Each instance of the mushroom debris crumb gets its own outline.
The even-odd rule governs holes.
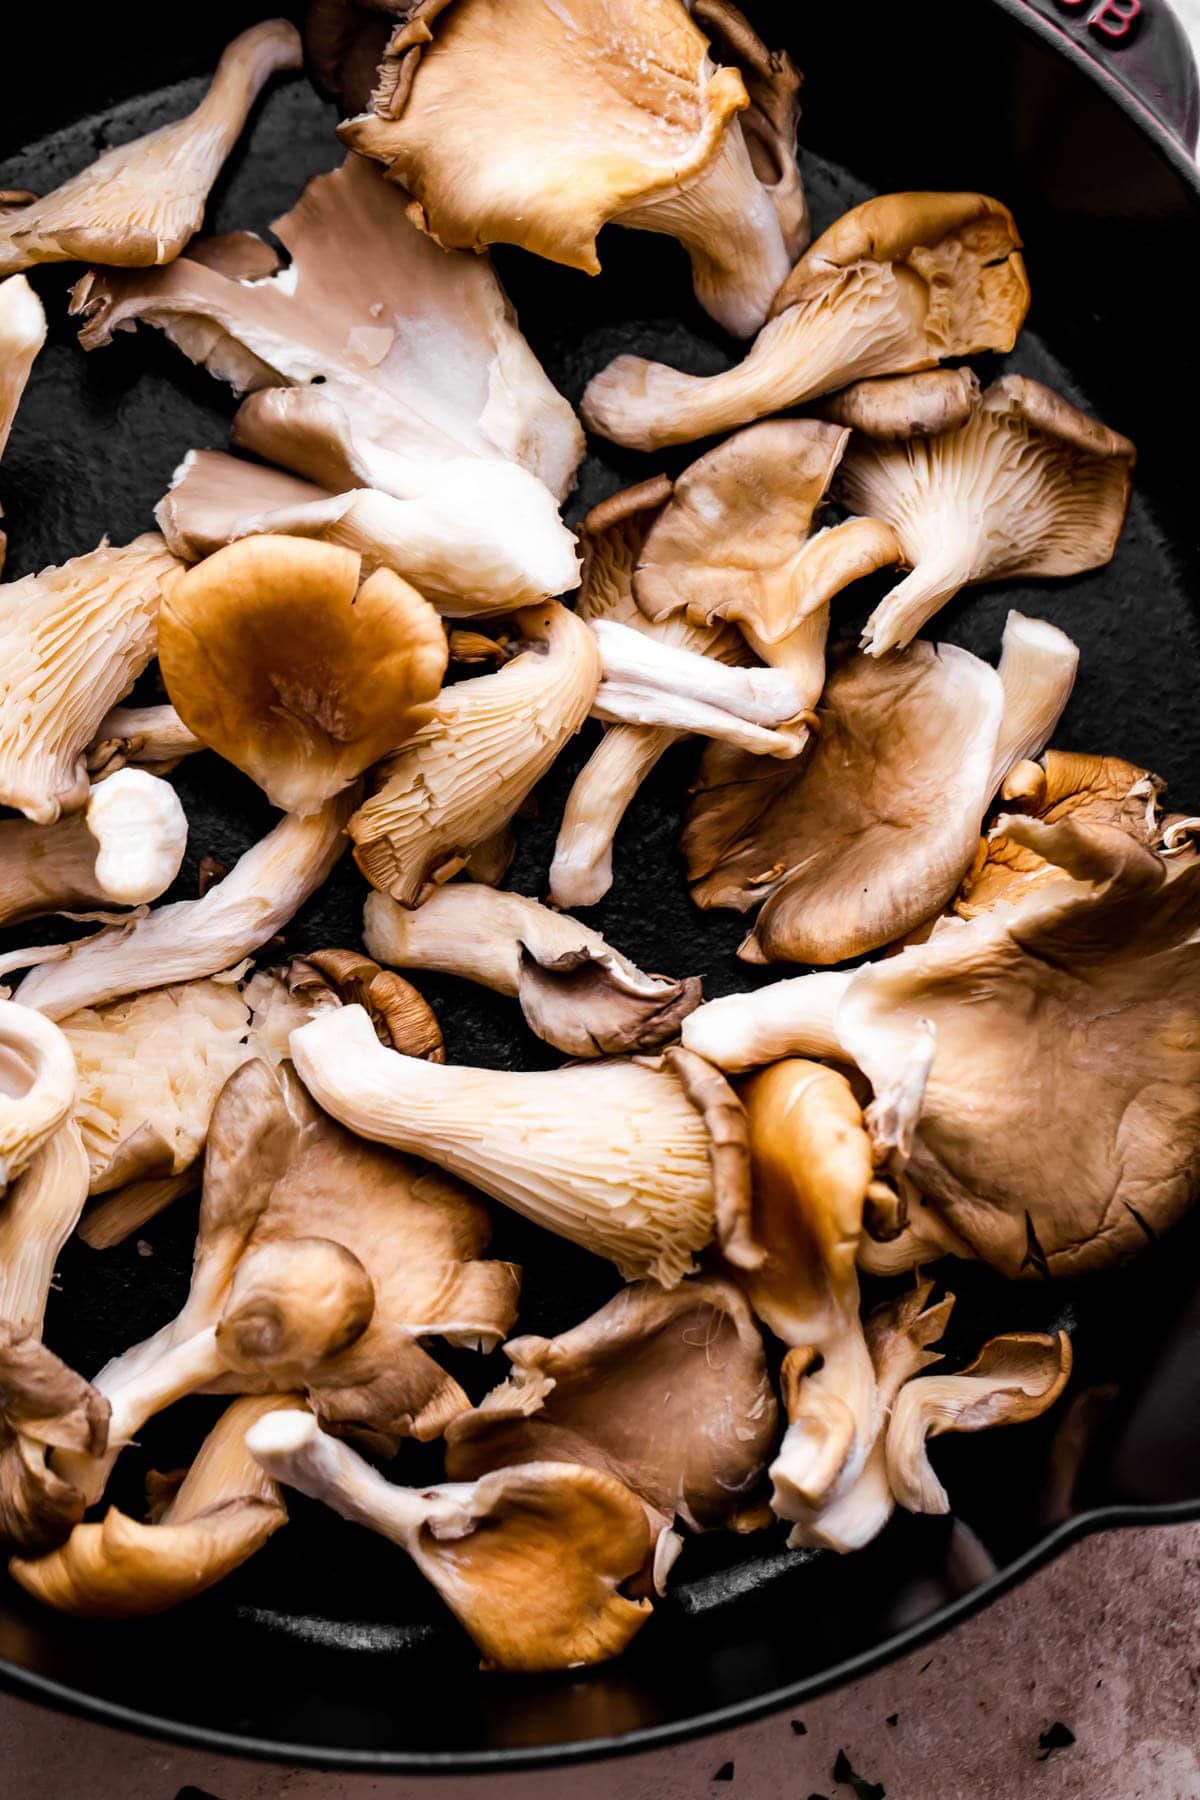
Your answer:
[[[972,605],[975,587],[1100,570],[1114,556],[1134,487],[1134,444],[1034,378],[965,360],[1014,348],[1031,296],[1017,225],[1003,201],[973,192],[901,192],[864,200],[812,242],[797,156],[800,72],[727,0],[313,0],[305,34],[310,74],[342,107],[341,141],[272,230],[200,235],[207,197],[269,75],[298,66],[297,31],[274,20],[235,39],[197,109],[38,196],[0,193],[0,453],[25,390],[56,378],[27,264],[84,262],[71,297],[84,351],[146,323],[239,397],[226,446],[172,445],[175,472],[144,536],[77,555],[71,494],[56,497],[60,562],[0,587],[0,924],[63,919],[1,947],[0,1113],[0,1542],[23,1589],[62,1612],[102,1622],[164,1611],[232,1576],[286,1524],[289,1487],[390,1541],[431,1585],[492,1670],[571,1670],[621,1653],[709,1533],[765,1531],[796,1546],[854,1553],[902,1510],[943,1514],[954,1504],[935,1438],[1039,1419],[1065,1392],[1074,1354],[1060,1302],[1004,1317],[1004,1283],[1107,1269],[1173,1228],[1200,1190],[1200,814],[1167,811],[1143,743],[1053,744],[1086,655],[1052,622]],[[486,247],[510,243],[523,294],[560,294],[537,257],[598,275],[606,223],[676,238],[703,306],[750,346],[736,363],[712,341],[700,375],[623,354],[608,323],[572,376],[588,426],[634,453],[710,439],[695,457],[588,465],[574,531],[562,517],[586,447],[582,422],[526,342]],[[149,1222],[200,1190],[191,1286],[168,1324],[79,1373],[59,1355],[55,1261],[77,1231],[71,1286],[123,1259],[126,1291],[166,1265]],[[687,876],[713,960],[688,968],[657,904],[666,834],[617,833],[649,777],[676,800]],[[139,1506],[134,1445],[178,1399],[225,1397],[184,1473],[150,1474]],[[726,962],[718,908],[757,913],[739,957],[809,970],[757,986]],[[939,1283],[954,1260],[987,1264],[987,1306]],[[189,812],[200,791],[221,795],[221,824],[189,844]],[[505,1044],[478,1035],[459,983],[513,1030]],[[970,649],[918,635],[948,605],[949,636],[970,608]],[[239,838],[237,793],[257,795],[254,835]],[[594,1265],[577,1283],[557,1239]]]

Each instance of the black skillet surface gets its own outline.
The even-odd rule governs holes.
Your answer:
[[[945,1626],[1086,1528],[1200,1514],[1200,1217],[1126,1269],[1092,1282],[1013,1285],[957,1267],[952,1353],[970,1354],[994,1329],[1070,1327],[1078,1366],[1067,1401],[1038,1425],[939,1444],[934,1456],[958,1507],[956,1520],[898,1518],[867,1551],[848,1559],[785,1549],[782,1532],[690,1542],[669,1598],[623,1660],[602,1670],[543,1679],[480,1677],[470,1647],[399,1553],[298,1498],[290,1527],[216,1593],[162,1620],[102,1629],[59,1618],[0,1585],[0,1682],[73,1710],[226,1750],[381,1771],[492,1768],[648,1745],[797,1700]],[[1177,806],[1200,805],[1195,434],[1200,395],[1194,338],[1200,196],[1189,159],[1156,120],[1195,118],[1195,83],[1170,17],[1143,0],[1139,33],[1104,44],[1112,9],[1064,0],[1008,0],[862,0],[857,6],[752,9],[767,40],[787,42],[806,73],[805,166],[818,228],[872,191],[910,187],[980,187],[1012,203],[1025,233],[1035,301],[1030,327],[1007,366],[1047,379],[1137,440],[1142,452],[1132,516],[1110,569],[1073,583],[976,592],[937,619],[937,632],[994,659],[1009,606],[1049,616],[1081,644],[1081,678],[1057,741],[1122,754],[1162,772]],[[149,330],[85,358],[64,318],[67,274],[36,273],[53,323],[0,473],[10,539],[9,577],[140,532],[186,448],[225,445],[232,398]],[[187,31],[164,41],[162,10],[62,8],[23,20],[32,40],[0,64],[0,184],[47,189],[101,150],[185,112],[228,34],[272,9],[217,3],[187,14]],[[700,372],[722,368],[736,350],[693,304],[681,252],[648,234],[608,232],[597,281],[506,251],[496,257],[532,344],[571,400],[616,351],[633,348]],[[635,804],[617,847],[615,888],[593,920],[646,967],[703,974],[711,996],[759,979],[733,958],[743,922],[690,908],[674,849],[679,801],[693,761],[687,750],[667,759]],[[186,1286],[195,1211],[184,1204],[125,1247],[98,1255],[75,1243],[64,1255],[47,1325],[50,1343],[85,1373],[174,1314]],[[306,178],[338,160],[332,111],[298,79],[273,86],[213,196],[211,226],[263,228],[291,204]],[[580,1319],[615,1287],[609,1267],[502,1215],[494,1248],[526,1265],[521,1329],[552,1333]],[[208,755],[179,771],[193,835],[177,896],[192,896],[202,853],[232,861],[269,823],[261,796]],[[459,982],[427,979],[453,1059],[527,1068],[553,1060],[502,1001]],[[213,1408],[200,1400],[176,1409],[120,1462],[114,1498],[136,1510],[145,1470],[187,1460]],[[590,728],[541,788],[539,818],[524,823],[513,885],[541,893],[563,799],[593,740]],[[363,886],[348,861],[286,934],[294,950],[356,942]],[[569,516],[659,466],[682,467],[693,450],[656,460],[593,443]],[[476,1397],[496,1380],[502,1360],[447,1354]],[[413,1448],[393,1466],[401,1482],[433,1477],[437,1453]],[[1082,52],[1098,45],[1112,60],[1099,74]]]

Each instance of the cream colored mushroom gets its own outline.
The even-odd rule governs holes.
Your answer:
[[[808,246],[811,235],[808,207],[797,163],[797,134],[800,112],[798,96],[803,79],[785,50],[770,50],[756,33],[744,14],[726,0],[689,0],[692,18],[715,44],[720,62],[737,66],[746,85],[750,106],[738,116],[752,165],[775,210],[791,265]]]
[[[45,826],[23,819],[0,821],[0,923],[8,924],[40,914],[103,904],[140,905],[158,897],[177,876],[187,843],[187,820],[176,793],[167,783],[141,771],[126,768],[90,792],[86,809]]]
[[[850,508],[880,518],[894,529],[911,572],[885,597],[867,622],[862,643],[875,656],[901,647],[965,585],[986,581],[1076,575],[1109,562],[1124,521],[1131,489],[1135,446],[1037,381],[1006,374],[980,395],[977,384],[965,422],[951,415],[935,431],[927,419],[911,427],[913,408],[903,393],[909,378],[873,383],[868,407],[856,407],[854,389],[836,399],[829,410],[858,428],[837,476],[837,494]]]
[[[190,116],[106,152],[95,162],[48,195],[10,213],[0,212],[0,275],[45,262],[80,260],[127,267],[170,263],[199,228],[210,188],[237,140],[259,92],[274,73],[301,67],[301,44],[293,25],[279,18],[254,27],[235,38],[224,53],[205,98]]]
[[[427,1157],[548,1229],[613,1260],[628,1280],[648,1275],[670,1288],[694,1267],[693,1256],[718,1234],[731,1261],[753,1262],[754,1250],[746,1229],[748,1194],[744,1123],[731,1090],[704,1065],[668,1051],[661,1064],[621,1059],[532,1073],[434,1065],[384,1052],[361,1009],[347,1007],[323,1014],[291,1035],[292,1057],[304,1083],[323,1108],[361,1136]]]
[[[446,248],[473,249],[504,241],[594,275],[600,270],[596,234],[609,221],[678,238],[689,254],[698,300],[728,329],[745,337],[760,326],[790,263],[776,207],[758,176],[736,115],[750,104],[746,88],[735,69],[713,67],[707,41],[677,0],[578,0],[568,11],[535,1],[425,0],[398,28],[386,49],[370,110],[340,127],[344,142],[385,164],[389,177],[412,193],[411,216]]]
[[[26,1171],[39,1150],[71,1114],[77,1091],[76,1067],[70,1045],[59,1028],[27,1006],[0,999],[0,1193]]]
[[[179,565],[157,534],[148,534],[121,548],[105,547],[0,588],[0,800],[39,824],[52,824],[62,813],[83,807],[89,794],[84,752],[109,708],[127,692],[154,654],[159,604]]]
[[[86,753],[86,766],[94,782],[101,780],[128,766],[140,768],[162,775],[169,773],[188,756],[203,749],[203,745],[183,724],[171,705],[151,705],[142,707],[115,707],[103,718]]]
[[[345,1518],[380,1533],[408,1553],[479,1647],[487,1667],[529,1672],[573,1668],[605,1660],[621,1652],[650,1615],[650,1602],[625,1598],[621,1586],[643,1576],[653,1548],[642,1503],[610,1475],[575,1465],[544,1462],[494,1472],[473,1483],[414,1490],[389,1483],[351,1450],[322,1433],[310,1415],[269,1414],[247,1433],[247,1448],[270,1476],[328,1505]]]
[[[24,277],[17,276],[0,282],[0,459],[4,454],[15,417],[35,360],[44,344],[46,335],[46,320],[41,301]],[[0,526],[0,573],[5,565],[6,535]]]
[[[971,193],[897,193],[869,200],[840,218],[801,258],[774,298],[772,316],[741,363],[722,373],[702,378],[625,354],[591,380],[583,400],[582,415],[591,428],[623,444],[645,450],[715,434],[870,376],[929,368],[947,358],[1012,348],[1029,306],[1029,289],[1015,224],[1007,208],[987,196]]]
[[[403,904],[415,905],[436,885],[461,869],[472,851],[507,827],[520,805],[588,715],[599,682],[600,656],[592,631],[565,607],[553,602],[514,614],[514,628],[526,648],[501,670],[445,688],[431,722],[376,771],[377,789],[349,821],[357,863],[372,884]]]
[[[405,909],[380,893],[367,896],[363,936],[369,952],[382,963],[460,976],[517,999],[526,1023],[536,1034],[570,1056],[590,1057],[650,1050],[677,1036],[682,1019],[700,1002],[700,981],[645,974],[611,947],[598,932],[531,899],[470,881],[441,886],[416,909]]]
[[[219,974],[267,942],[322,884],[346,848],[345,826],[356,797],[353,790],[328,801],[321,811],[304,820],[286,815],[267,836],[243,855],[230,873],[198,900],[173,902],[121,926],[109,927],[32,968],[20,984],[21,1003],[54,1019],[143,990]]]

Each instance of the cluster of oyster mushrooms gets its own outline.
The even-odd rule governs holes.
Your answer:
[[[1017,225],[1001,202],[975,193],[894,193],[858,205],[812,243],[796,158],[798,73],[726,0],[314,1],[307,67],[347,115],[343,166],[311,180],[273,235],[199,236],[208,191],[267,78],[302,65],[299,35],[279,20],[237,38],[193,115],[110,152],[51,195],[0,195],[0,448],[47,330],[27,268],[58,259],[89,264],[72,293],[85,351],[149,326],[241,396],[228,453],[187,448],[150,532],[0,586],[0,922],[64,913],[99,931],[0,957],[15,986],[0,1006],[0,1530],[19,1584],[71,1614],[124,1619],[179,1604],[240,1567],[287,1521],[286,1489],[310,1494],[407,1553],[495,1668],[547,1670],[611,1657],[644,1626],[690,1533],[789,1528],[789,1544],[852,1551],[904,1509],[947,1512],[928,1439],[1037,1417],[1058,1399],[1072,1366],[1065,1333],[993,1336],[967,1367],[930,1373],[954,1300],[926,1272],[943,1257],[979,1260],[1012,1279],[1095,1269],[1133,1252],[1190,1205],[1200,1172],[1200,874],[1189,819],[1162,814],[1158,779],[1106,752],[1047,749],[1077,676],[1077,647],[1052,623],[1010,612],[995,663],[916,634],[972,583],[1094,570],[1111,558],[1130,494],[1133,445],[1037,382],[1006,373],[984,388],[964,359],[1013,349],[1030,300]],[[702,305],[749,349],[708,377],[621,355],[587,386],[583,423],[647,456],[644,480],[564,525],[585,432],[526,344],[485,250],[497,241],[596,275],[606,222],[677,238]],[[705,1005],[694,973],[650,974],[572,913],[606,894],[624,812],[669,746],[705,739],[680,841],[695,904],[750,914],[742,958],[808,970]],[[177,1318],[85,1379],[42,1342],[54,1261],[73,1231],[99,1254],[198,1188],[192,1287]],[[614,1264],[627,1285],[556,1339],[519,1335],[520,1270],[489,1255],[490,1200]],[[179,874],[189,831],[171,771],[204,750],[244,771],[282,814],[273,830],[197,895],[154,905]],[[564,1060],[534,1073],[447,1065],[437,1018],[400,971],[439,971],[495,989]],[[196,1392],[230,1397],[183,1479],[153,1478],[145,1518],[103,1504],[112,1465],[158,1412]],[[604,731],[569,795],[543,902],[503,888],[522,805],[589,718]],[[349,851],[371,889],[343,947],[282,961],[271,944]],[[438,1342],[507,1353],[509,1378],[474,1401],[439,1361]],[[446,1483],[417,1489],[378,1471],[411,1440],[443,1442]],[[845,591],[894,571],[857,647],[830,644]],[[670,480],[653,453],[704,438],[710,445]],[[129,702],[156,657],[163,703]],[[864,1317],[859,1271],[893,1281]]]

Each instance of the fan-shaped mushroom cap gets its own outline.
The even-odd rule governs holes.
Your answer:
[[[715,376],[695,377],[635,356],[621,355],[590,382],[582,404],[583,419],[595,430],[621,443],[646,450],[714,434],[869,377],[931,367],[945,358],[1012,348],[1029,306],[1029,289],[1013,216],[998,201],[973,193],[898,193],[867,201],[836,222],[801,258],[773,300],[772,315],[741,364]]]
[[[738,1290],[723,1280],[689,1280],[669,1294],[650,1281],[627,1286],[590,1318],[556,1338],[520,1337],[504,1346],[515,1371],[473,1411],[459,1416],[447,1430],[446,1471],[451,1480],[473,1479],[494,1469],[531,1462],[558,1461],[582,1464],[611,1474],[645,1503],[656,1533],[667,1530],[677,1515],[692,1531],[734,1525],[764,1470],[776,1437],[777,1411],[756,1326]]]
[[[250,1011],[236,984],[203,980],[147,992],[97,1010],[85,1009],[62,1020],[62,1031],[75,1058],[80,1087],[73,1114],[80,1127],[90,1166],[89,1192],[107,1193],[133,1180],[181,1173],[200,1156],[214,1105],[227,1077],[253,1053],[245,1044]]]
[[[577,1064],[542,1072],[512,1072],[453,1066],[439,1068],[383,1051],[360,1008],[344,1008],[320,1016],[291,1036],[292,1056],[303,1080],[320,1105],[361,1136],[426,1156],[556,1233],[612,1259],[628,1279],[649,1275],[670,1288],[693,1268],[692,1258],[719,1229],[730,1256],[748,1260],[745,1149],[735,1136],[740,1113],[731,1090],[717,1079],[720,1094],[705,1095],[700,1077],[708,1065],[676,1072],[670,1051],[659,1065],[627,1059]],[[722,1099],[735,1116],[720,1116]]]
[[[627,1600],[620,1587],[642,1573],[652,1550],[643,1504],[612,1478],[596,1470],[560,1463],[534,1463],[489,1474],[472,1484],[453,1484],[419,1491],[390,1484],[346,1446],[321,1433],[311,1415],[269,1415],[247,1432],[246,1447],[273,1478],[329,1505],[342,1516],[378,1532],[407,1551],[483,1653],[484,1666],[529,1672],[578,1667],[618,1655],[650,1614],[650,1602]]]
[[[143,990],[213,975],[230,968],[270,939],[324,881],[347,846],[344,827],[357,795],[352,791],[329,800],[319,812],[304,820],[286,815],[266,837],[244,854],[227,876],[197,900],[172,902],[128,923],[107,928],[33,967],[20,984],[21,1003],[54,1019]],[[33,951],[31,961],[45,952]]]
[[[386,51],[371,110],[341,126],[343,141],[386,164],[389,176],[414,195],[409,215],[446,248],[472,249],[506,241],[592,274],[599,272],[596,233],[609,221],[675,236],[689,252],[699,301],[730,330],[748,336],[761,324],[790,263],[779,218],[757,174],[735,115],[750,102],[738,72],[712,66],[706,40],[677,0],[580,0],[568,11],[529,0],[427,0],[397,29]],[[528,107],[531,82],[539,95],[536,109]]]
[[[1077,661],[1075,646],[1055,629],[1013,612],[1008,620],[1000,673],[956,646],[919,643],[885,665],[861,654],[842,661],[828,678],[820,711],[821,729],[809,756],[798,768],[708,752],[682,840],[696,902],[745,910],[764,900],[756,925],[740,952],[746,959],[835,963],[893,941],[944,907],[973,861],[984,812],[1007,767],[1047,738],[1069,696]]]
[[[515,629],[529,647],[499,671],[445,688],[432,721],[377,770],[378,788],[349,822],[357,863],[370,882],[403,904],[416,905],[432,883],[446,879],[462,867],[470,852],[508,825],[517,809],[585,719],[599,683],[600,657],[592,631],[566,608],[554,602],[514,614]]]
[[[41,301],[24,277],[18,276],[0,282],[0,459],[4,453],[16,413],[35,360],[45,342],[46,320]],[[5,561],[6,535],[0,526],[0,572]]]
[[[876,384],[876,419],[859,406],[858,433],[839,470],[836,491],[848,506],[888,522],[895,530],[911,572],[880,604],[865,628],[864,644],[875,656],[905,645],[922,626],[967,583],[1009,578],[1076,575],[1110,560],[1129,504],[1135,446],[1038,382],[1007,374],[976,398],[965,421],[950,407],[943,421],[929,420],[930,433],[898,433],[894,425],[910,410],[902,391],[908,383]],[[910,408],[919,410],[922,398],[916,394]]]
[[[444,255],[406,220],[404,201],[371,165],[351,155],[339,170],[311,180],[294,209],[271,228],[293,257],[286,270],[249,279],[189,256],[162,270],[145,273],[89,273],[74,290],[73,311],[85,317],[80,340],[89,349],[108,343],[114,330],[143,320],[162,329],[185,353],[240,390],[323,380],[322,398],[344,414],[344,428],[411,464],[415,460],[505,457],[526,469],[559,497],[568,490],[584,446],[577,419],[545,375],[517,327],[511,308],[486,258]]]
[[[471,979],[518,1000],[526,1023],[543,1039],[571,1056],[591,1057],[652,1049],[677,1036],[681,1021],[700,1001],[700,982],[645,974],[612,948],[598,932],[531,899],[469,881],[442,886],[416,909],[404,909],[380,893],[367,896],[363,940],[379,961],[404,968],[421,968]]]
[[[164,683],[179,715],[200,739],[255,779],[278,808],[308,817],[429,720],[447,665],[446,637],[434,609],[401,578],[382,568],[361,582],[361,560],[349,551],[299,538],[258,535],[228,546],[182,576],[160,610],[158,649]]]
[[[49,825],[37,825],[23,818],[0,821],[0,922],[11,923],[40,914],[104,903],[139,905],[158,897],[177,875],[187,843],[187,821],[177,795],[167,783],[139,770],[124,769],[90,791],[86,812],[73,813]]]
[[[232,41],[222,57],[206,96],[193,113],[148,135],[112,149],[46,197],[0,216],[0,274],[8,274],[42,262],[78,260],[131,267],[170,263],[201,224],[209,190],[237,140],[258,93],[275,72],[300,68],[302,44],[292,24],[280,18],[255,26]]]
[[[0,1193],[29,1167],[35,1155],[70,1115],[76,1096],[76,1068],[70,1045],[59,1028],[27,1006],[0,999]]]
[[[15,807],[36,823],[47,824],[84,804],[89,790],[83,753],[109,707],[127,692],[154,654],[159,604],[179,564],[157,534],[146,534],[124,548],[102,548],[0,588],[0,803]]]
[[[173,1498],[161,1514],[141,1524],[113,1506],[101,1522],[77,1524],[64,1544],[38,1559],[13,1558],[8,1572],[28,1593],[59,1611],[90,1619],[122,1619],[158,1614],[207,1590],[246,1562],[288,1519],[278,1486],[245,1449],[245,1432],[260,1419],[288,1408],[285,1395],[235,1400],[208,1435]]]
[[[1062,1393],[1072,1370],[1072,1350],[1068,1334],[1013,1333],[990,1339],[973,1363],[959,1373],[927,1375],[904,1386],[896,1398],[886,1437],[887,1475],[898,1502],[912,1512],[940,1514],[950,1512],[950,1499],[927,1459],[927,1439],[946,1431],[973,1431],[1031,1420],[1048,1410]]]

